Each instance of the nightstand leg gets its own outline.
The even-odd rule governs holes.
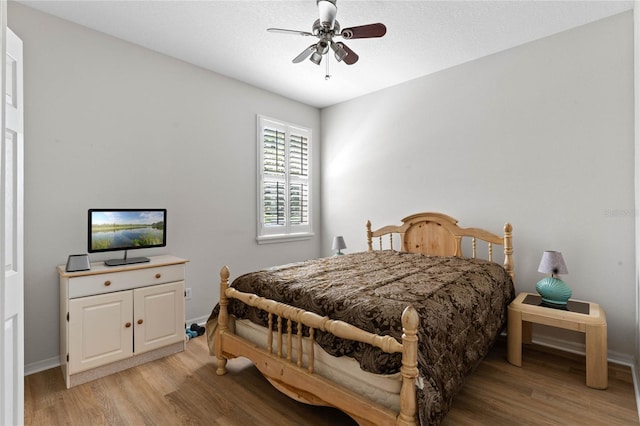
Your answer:
[[[507,335],[508,345],[507,358],[510,363],[517,366],[521,366],[522,344],[522,313],[509,307],[508,312],[508,320]]]
[[[606,389],[608,385],[607,342],[607,329],[606,325],[587,325],[586,330],[586,382],[587,386],[598,389]]]

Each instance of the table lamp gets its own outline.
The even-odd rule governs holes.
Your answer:
[[[337,250],[337,253],[335,253],[336,256],[344,254],[340,251],[343,249],[346,249],[346,244],[344,240],[343,236],[335,236],[333,240],[332,248],[333,250]]]
[[[544,303],[554,306],[565,307],[569,298],[571,297],[572,293],[571,289],[561,280],[554,275],[567,274],[568,272],[565,262],[561,253],[556,251],[544,251],[538,271],[547,274],[551,274],[551,277],[542,278],[536,285],[536,290],[540,295]]]

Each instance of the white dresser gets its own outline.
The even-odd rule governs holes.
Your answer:
[[[184,350],[185,346],[184,298],[185,284],[185,264],[189,261],[170,255],[148,257],[151,262],[111,267],[101,262],[91,263],[91,270],[78,272],[65,272],[65,265],[58,266],[60,281],[60,360],[67,388],[119,371]]]

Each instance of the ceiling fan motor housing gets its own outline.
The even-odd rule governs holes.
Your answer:
[[[322,26],[318,18],[314,23],[312,27],[312,34],[320,38],[330,39],[336,34],[340,34],[340,30],[341,28],[339,22],[336,20],[334,20],[334,24],[332,29],[327,28]]]

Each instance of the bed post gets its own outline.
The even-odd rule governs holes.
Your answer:
[[[372,241],[372,237],[371,224],[370,220],[367,220],[366,227],[367,231],[367,235],[368,251],[373,251]]]
[[[504,225],[504,267],[507,271],[515,285],[515,275],[513,259],[512,234],[512,226],[509,222]]]
[[[220,292],[218,322],[218,328],[215,339],[215,349],[217,361],[217,366],[216,375],[222,375],[226,374],[226,366],[227,360],[222,353],[222,343],[221,335],[228,331],[228,312],[227,308],[228,304],[228,299],[226,295],[226,291],[229,285],[229,279],[230,273],[229,269],[225,264],[220,272]]]
[[[416,414],[417,406],[415,384],[418,373],[417,363],[418,343],[417,331],[419,324],[419,318],[417,312],[412,306],[408,306],[403,312],[402,317],[403,334],[402,339],[402,366],[401,368],[402,382],[400,394],[400,412],[397,418],[397,425],[415,425],[417,417]]]

